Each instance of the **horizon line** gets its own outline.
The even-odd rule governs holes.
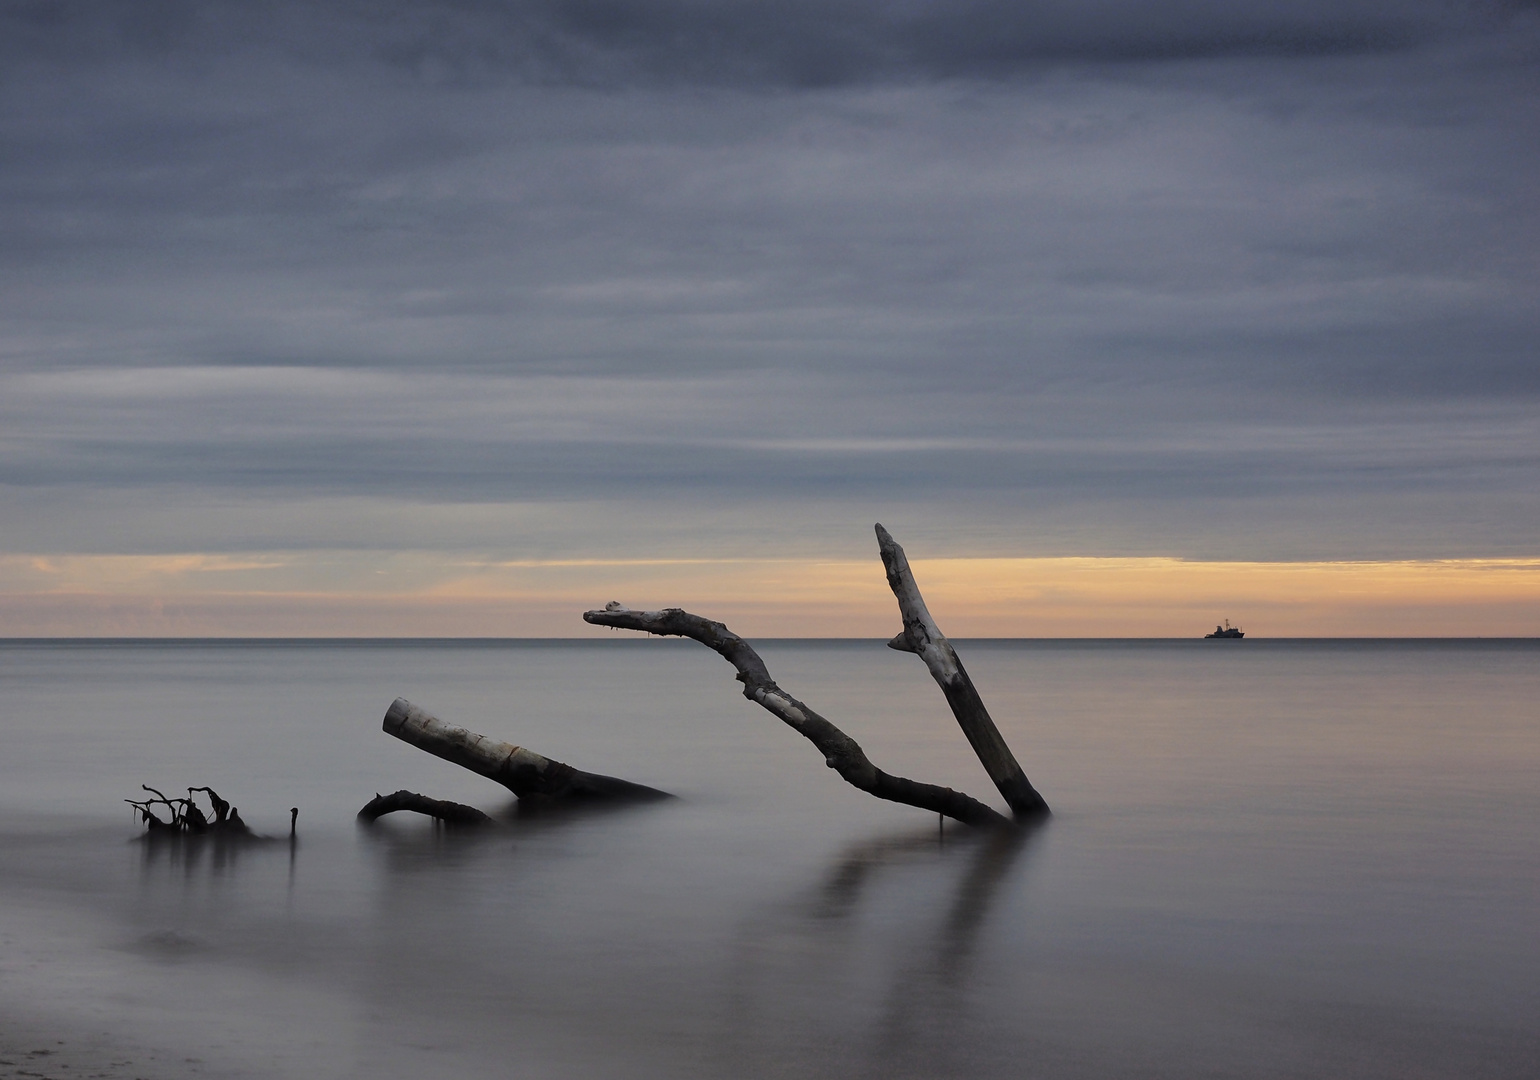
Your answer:
[[[92,635],[14,636],[0,635],[0,645],[38,643],[251,643],[516,643],[535,642],[586,644],[611,642],[688,640],[677,635],[619,634],[612,637],[586,636],[398,636],[301,635],[207,636]],[[1424,635],[1290,636],[1248,637],[1241,641],[1293,642],[1472,641],[1540,642],[1540,635]],[[1210,640],[1204,636],[998,636],[948,636],[948,640],[959,642],[1021,641],[1026,642],[1176,642]],[[753,640],[772,642],[862,642],[886,644],[889,636],[755,636]]]

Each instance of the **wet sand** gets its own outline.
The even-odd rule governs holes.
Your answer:
[[[138,1045],[108,1034],[67,1030],[56,1023],[7,1015],[0,1019],[0,1080],[92,1080],[191,1080],[195,1078],[232,1077],[236,1074],[210,1067],[206,1062],[170,1051]]]

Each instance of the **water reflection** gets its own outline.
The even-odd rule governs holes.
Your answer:
[[[277,847],[277,842],[267,838],[237,835],[205,834],[150,831],[143,834],[134,841],[140,847],[142,867],[146,873],[166,870],[179,872],[190,878],[205,870],[212,876],[218,877],[234,871],[243,856],[255,850],[269,850]],[[293,847],[291,840],[291,868]]]
[[[970,1014],[974,1004],[970,978],[982,928],[1011,870],[1029,854],[1033,841],[1043,824],[1017,830],[999,831],[976,839],[971,857],[959,868],[946,914],[923,947],[916,948],[891,978],[874,1040],[878,1048],[871,1069],[873,1075],[913,1074],[930,1075],[965,1072]]]
[[[1012,830],[997,830],[978,840],[978,850],[958,884],[940,939],[938,970],[951,981],[973,955],[979,932],[1002,885],[1015,865],[1029,854],[1033,842],[1050,823],[1037,822]]]
[[[928,860],[946,866],[949,854],[968,853],[960,868],[954,860],[949,868],[957,881],[946,916],[937,932],[937,970],[955,974],[972,953],[977,933],[1003,880],[1046,823],[1016,829],[956,834],[950,839],[932,832],[874,838],[849,845],[836,859],[819,890],[814,912],[817,918],[848,918],[853,914],[862,895],[879,871],[900,864]]]
[[[876,833],[841,844],[821,864],[803,860],[807,844],[788,845],[796,871],[768,891],[710,857],[680,869],[701,844],[668,810],[649,823],[632,810],[619,819],[585,812],[507,816],[499,829],[437,830],[424,820],[388,823],[360,832],[361,849],[376,869],[372,896],[358,913],[364,921],[357,982],[373,1013],[389,1014],[403,985],[438,1002],[438,1019],[394,1020],[396,1034],[441,1047],[452,1028],[460,1051],[496,1055],[500,1043],[518,1037],[525,1054],[543,1048],[553,1062],[580,1059],[599,1074],[614,1075],[616,1061],[646,1061],[670,1076],[755,1076],[786,1071],[808,1077],[902,1070],[904,1059],[939,1061],[958,1048],[955,1021],[970,1010],[972,966],[993,913],[1033,846],[1034,832]],[[540,1029],[515,1032],[517,1016],[541,1017]]]
[[[1030,855],[1038,828],[992,833],[962,831],[943,837],[929,830],[864,838],[842,848],[812,888],[741,922],[728,971],[722,1025],[715,1039],[721,1073],[753,1071],[753,1062],[796,1054],[799,1075],[953,1075],[969,1052],[965,1034],[973,1004],[972,967],[982,932],[1007,886]],[[802,1045],[788,1052],[788,1038]]]
[[[770,732],[726,730],[717,687],[682,706],[670,653],[637,651],[623,678],[593,679],[591,653],[436,650],[418,666],[442,693],[487,716],[506,708],[510,678],[533,689],[527,741],[600,762],[620,744],[644,776],[701,778],[686,800],[616,815],[528,815],[510,801],[486,836],[437,834],[424,822],[393,822],[360,836],[349,819],[376,784],[411,785],[430,768],[373,733],[379,685],[400,680],[400,651],[262,650],[214,678],[202,654],[129,674],[78,672],[74,660],[22,698],[0,768],[11,810],[0,838],[0,936],[9,951],[0,998],[57,1001],[60,1014],[223,1055],[230,1074],[356,1076],[806,1077],[891,1076],[1047,1077],[1533,1075],[1535,1058],[1537,737],[1535,650],[1251,649],[1245,658],[1171,647],[1058,646],[989,649],[973,667],[1006,713],[1038,716],[1029,746],[1073,803],[1045,835],[978,836],[850,794]],[[212,776],[238,761],[268,803],[301,802],[311,823],[294,846],[128,845],[125,824],[15,823],[19,806],[100,806],[115,817],[121,776],[163,767],[168,746],[188,772]],[[880,701],[892,734],[961,772],[975,767],[967,746],[936,725],[933,702],[898,688],[876,656],[788,645],[810,699]],[[225,714],[250,685],[287,687],[285,705],[249,719]],[[446,775],[444,795],[479,801],[482,789]],[[263,1065],[279,1045],[297,1047],[286,1072]],[[92,738],[117,748],[85,760],[75,750]],[[253,824],[282,837],[282,810]]]

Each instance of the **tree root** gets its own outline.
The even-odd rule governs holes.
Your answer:
[[[162,791],[143,784],[142,789],[155,797],[142,800],[124,799],[137,811],[146,827],[146,836],[161,837],[192,835],[211,835],[223,837],[258,839],[241,818],[238,811],[209,787],[189,787],[187,797],[168,798]],[[201,791],[208,795],[211,806],[212,820],[194,801],[193,794]],[[151,808],[165,806],[170,814],[170,821],[163,819]]]

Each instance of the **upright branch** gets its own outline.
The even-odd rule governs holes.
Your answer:
[[[905,628],[887,644],[890,648],[919,654],[936,680],[963,731],[989,775],[1018,819],[1046,816],[1050,812],[1045,800],[1033,787],[998,730],[954,650],[929,613],[903,551],[880,523],[874,526],[888,580],[899,606]]]
[[[852,785],[880,798],[936,812],[972,825],[1000,825],[1009,823],[1000,813],[960,792],[887,774],[873,765],[855,741],[829,721],[777,686],[756,650],[722,624],[676,608],[653,611],[632,611],[613,601],[604,609],[585,612],[583,618],[588,623],[645,632],[656,635],[688,637],[719,653],[737,669],[737,679],[744,684],[744,696],[765,708],[814,744],[825,759],[826,764]]]

